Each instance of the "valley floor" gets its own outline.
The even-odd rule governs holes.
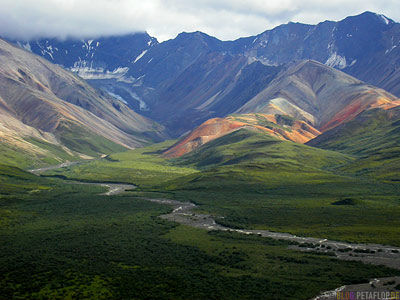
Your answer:
[[[341,286],[369,282],[371,278],[400,277],[397,228],[397,191],[392,184],[375,183],[333,175],[327,171],[310,171],[289,175],[284,172],[268,172],[268,181],[254,180],[255,184],[248,186],[256,176],[265,176],[266,169],[262,167],[262,173],[251,171],[247,179],[239,169],[220,168],[212,173],[190,166],[164,160],[157,154],[165,144],[109,156],[105,159],[64,166],[60,169],[42,170],[44,176],[36,176],[11,167],[1,167],[0,237],[3,243],[0,259],[0,298],[9,299],[253,299],[310,299],[321,293]],[[380,243],[394,246],[362,244],[354,245],[355,241]],[[295,185],[290,176],[296,181],[306,173],[306,179]],[[286,176],[285,188],[279,188],[282,176]],[[70,180],[85,180],[84,184],[75,184]],[[339,201],[344,201],[345,205],[331,205]],[[329,214],[335,219],[333,228]],[[117,182],[129,182],[135,186],[123,184]],[[371,213],[375,213],[375,219],[369,219]],[[278,215],[285,211],[284,220]],[[380,186],[380,190],[373,192],[375,186]],[[384,262],[390,256],[391,263]]]
[[[161,220],[158,216],[172,212],[167,206],[133,197],[132,192],[109,196],[101,195],[106,191],[101,186],[65,184],[57,180],[51,180],[51,190],[33,193],[21,200],[10,200],[7,211],[2,210],[3,215],[0,235],[3,242],[1,257],[1,297],[5,299],[17,298],[28,299],[245,299],[309,299],[323,290],[328,290],[344,284],[363,282],[371,278],[393,275],[400,275],[399,271],[380,266],[367,265],[357,262],[342,262],[324,253],[305,253],[288,249],[290,242],[231,232],[211,231],[184,226]]]

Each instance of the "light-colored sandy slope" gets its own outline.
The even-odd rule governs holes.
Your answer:
[[[225,118],[217,118],[208,120],[195,129],[188,135],[179,141],[164,153],[165,157],[170,158],[179,157],[194,150],[211,141],[231,133],[236,130],[243,128],[247,128],[261,131],[276,138],[283,140],[288,140],[300,143],[304,143],[318,136],[320,132],[308,124],[303,121],[293,120],[289,120],[289,124],[277,116],[264,114],[244,114],[240,115],[229,116]]]
[[[237,113],[250,113],[259,112],[269,114],[279,114],[288,115],[298,119],[303,120],[321,131],[325,131],[342,123],[350,120],[362,112],[372,107],[379,105],[386,105],[396,100],[396,97],[383,90],[366,84],[340,71],[314,61],[308,60],[291,65],[286,71],[281,73],[269,86],[248,102],[244,106],[237,110]]]
[[[139,115],[120,102],[100,94],[85,82],[68,71],[24,50],[16,47],[0,39],[0,123],[2,142],[15,143],[22,147],[36,148],[23,142],[23,137],[35,137],[54,144],[59,143],[55,135],[61,123],[69,123],[119,144],[129,148],[135,148],[143,145],[149,141],[143,134],[149,133],[153,136],[163,137],[163,128],[155,123]]]

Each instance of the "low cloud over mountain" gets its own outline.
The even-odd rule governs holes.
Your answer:
[[[36,1],[22,0],[2,0],[2,8],[0,12],[0,35],[10,38],[19,39],[28,39],[44,37],[89,37],[128,33],[129,32],[147,31],[162,41],[176,36],[179,32],[200,30],[224,40],[256,34],[264,30],[289,21],[308,23],[316,23],[323,19],[338,20],[350,14],[358,14],[362,11],[369,10],[385,14],[396,20],[400,19],[397,0],[371,0],[367,1],[353,0],[324,1],[316,0],[297,1],[293,0],[277,0],[265,1],[259,0],[239,1],[215,0],[217,1],[149,0],[144,3],[136,0],[99,0],[95,2],[88,0],[40,0]]]

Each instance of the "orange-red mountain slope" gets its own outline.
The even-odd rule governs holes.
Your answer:
[[[263,90],[237,110],[235,115],[220,119],[213,119],[206,122],[194,130],[165,153],[165,157],[178,157],[189,152],[214,139],[218,138],[242,127],[248,127],[262,131],[275,137],[300,143],[305,143],[322,133],[352,120],[367,109],[377,108],[388,109],[400,105],[399,99],[386,91],[366,84],[342,72],[317,62],[308,60],[295,63],[289,66],[284,70]]]
[[[308,124],[303,121],[295,120],[286,116],[262,114],[245,114],[239,115],[229,116],[225,118],[216,118],[208,120],[202,124],[185,137],[179,141],[165,152],[164,157],[171,158],[179,157],[196,149],[204,144],[242,128],[247,128],[261,131],[272,136],[282,140],[288,140],[300,143],[304,143],[318,136],[320,132]]]

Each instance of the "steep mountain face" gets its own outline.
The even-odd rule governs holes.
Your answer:
[[[217,39],[201,32],[196,32],[192,33],[180,33],[175,39],[169,40],[149,49],[143,56],[138,58],[135,63],[129,74],[136,78],[144,76],[143,83],[156,88],[167,81],[172,81],[179,76],[179,74],[192,64],[205,53],[212,52],[222,52],[226,50],[222,47],[224,43]]]
[[[287,140],[304,143],[318,136],[323,132],[350,121],[363,112],[377,107],[387,109],[398,106],[400,102],[396,97],[383,90],[366,84],[342,72],[315,61],[306,60],[290,65],[280,72],[270,84],[236,111],[237,115],[231,116],[224,119],[215,119],[207,121],[179,141],[164,154],[168,157],[177,157],[185,154],[203,145],[210,141],[221,137],[243,127],[255,129],[282,140]]]
[[[68,39],[64,40],[54,39],[43,39],[35,41],[17,41],[16,43],[23,48],[45,58],[51,62],[60,65],[92,83],[92,84],[101,88],[113,98],[128,103],[122,96],[127,97],[123,93],[119,92],[118,86],[130,86],[135,83],[135,78],[130,77],[128,74],[134,63],[142,57],[149,49],[158,44],[157,40],[146,33],[135,33],[126,35],[77,40],[78,39]],[[136,110],[142,110],[146,108],[144,104],[139,101],[136,96],[132,97],[129,93],[127,99],[130,103],[130,106]]]
[[[188,87],[182,84],[189,84],[189,87],[194,87],[200,78],[207,76],[207,72],[211,72],[215,67],[229,68],[229,60],[225,61],[221,61],[221,57],[217,57],[222,49],[222,42],[215,38],[199,32],[193,33],[181,33],[174,39],[162,43],[150,49],[137,59],[132,68],[128,74],[135,79],[133,83],[128,86],[119,85],[120,91],[123,90],[123,95],[128,103],[132,103],[132,99],[137,99],[143,107],[142,112],[143,114],[161,122],[165,120],[173,102],[174,108],[180,106],[174,103],[180,101],[180,96],[188,91]],[[175,128],[168,126],[173,133]],[[227,61],[228,67],[223,63]],[[169,120],[175,116],[170,116]]]
[[[399,97],[400,97],[400,24],[395,24],[392,29],[393,33],[389,33],[388,37],[385,41],[387,45],[382,48],[370,57],[365,57],[361,62],[348,69],[344,69],[345,72],[367,82],[380,87],[390,92]]]
[[[188,68],[177,78],[170,84],[162,89],[158,98],[150,115],[161,123],[166,125],[169,128],[177,135],[185,133],[188,129],[198,125],[210,118],[219,117],[223,117],[233,112],[253,97],[266,86],[279,72],[281,68],[265,66],[258,62],[249,65],[247,59],[242,56],[234,56],[227,54],[211,53],[200,58]]]
[[[167,41],[151,48],[137,59],[127,74],[135,80],[129,83],[119,81],[116,85],[104,80],[90,81],[101,89],[113,89],[113,92],[131,104],[136,100],[140,103],[141,113],[165,125],[174,136],[179,136],[210,118],[225,116],[234,111],[265,87],[280,71],[281,67],[266,66],[257,61],[251,60],[242,55],[231,54],[225,50],[226,43],[199,32],[193,33],[182,33],[175,39]]]
[[[298,23],[289,23],[264,32],[260,35],[248,38],[246,43],[242,42],[243,46],[242,50],[246,56],[259,58],[268,63],[274,64],[285,63],[297,60],[312,59],[340,69],[355,65],[365,57],[370,57],[379,50],[385,48],[385,40],[391,37],[398,30],[392,30],[399,25],[384,16],[369,12],[366,12],[360,15],[350,17],[338,22],[327,21],[314,25],[309,25]]]
[[[52,62],[63,66],[85,79],[120,78],[128,72],[129,68],[137,57],[150,48],[158,43],[156,39],[151,37],[146,33],[139,33],[120,36],[102,37],[95,39],[87,39],[83,40],[69,39],[64,40],[52,39],[45,39],[34,41],[18,41],[17,43],[23,48],[43,57]]]
[[[144,117],[137,114],[121,102],[105,95],[100,94],[80,78],[51,63],[46,60],[1,40],[0,41],[0,120],[2,141],[12,146],[21,147],[27,150],[38,150],[36,145],[30,145],[28,139],[34,138],[52,145],[56,145],[71,154],[76,153],[82,153],[94,156],[106,152],[141,146],[155,139],[163,139],[162,127]]]
[[[316,25],[289,23],[264,32],[259,35],[225,42],[200,32],[182,33],[173,39],[160,43],[146,34],[104,38],[91,41],[68,41],[62,42],[45,40],[22,45],[86,78],[93,85],[145,115],[165,125],[174,136],[179,136],[210,118],[223,117],[235,111],[265,88],[286,64],[307,59],[311,59],[340,70],[361,80],[380,87],[400,97],[400,24],[384,16],[369,12],[350,17],[338,22],[325,21]]]
[[[360,15],[350,17],[338,22],[325,21],[316,25],[308,25],[297,23],[289,23],[267,31],[259,35],[234,42],[241,44],[241,50],[246,56],[257,58],[267,64],[281,64],[304,59],[312,59],[341,70],[359,79],[382,88],[400,97],[400,92],[398,88],[398,70],[400,65],[398,48],[400,44],[400,25],[387,17],[370,12],[366,12]]]

